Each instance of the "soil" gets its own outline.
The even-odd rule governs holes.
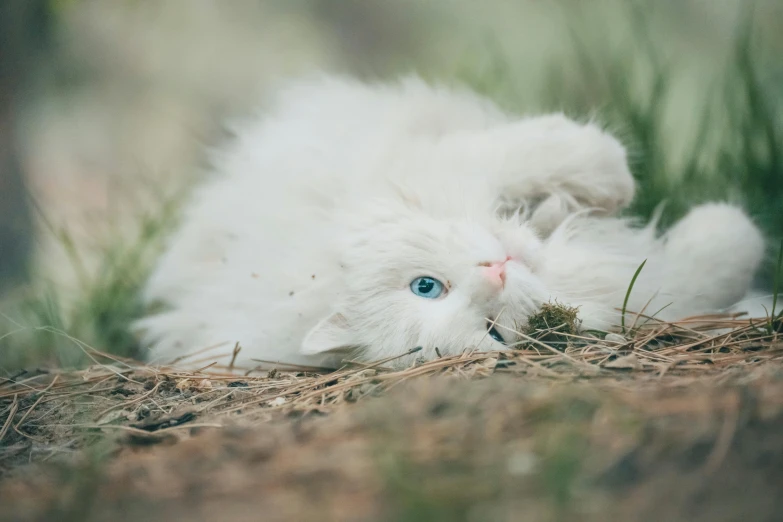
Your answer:
[[[92,390],[81,394],[84,384],[72,384],[72,397],[47,400],[69,389],[58,387],[23,398],[0,397],[0,428],[14,409],[14,423],[43,395],[30,419],[16,433],[11,422],[0,444],[0,520],[28,521],[45,520],[113,521],[285,520],[648,521],[783,521],[783,363],[775,359],[695,372],[686,370],[659,375],[630,368],[554,377],[530,371],[506,373],[500,365],[471,373],[463,370],[396,381],[382,392],[367,388],[366,370],[347,388],[339,378],[318,389],[340,389],[341,401],[286,402],[275,399],[252,403],[254,380],[195,381],[192,389],[180,379],[138,372],[106,377],[80,376]],[[229,394],[244,407],[212,408]],[[265,376],[290,388],[296,374]],[[144,406],[151,400],[162,408]]]

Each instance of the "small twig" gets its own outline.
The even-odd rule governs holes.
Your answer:
[[[214,405],[230,397],[235,393],[236,389],[232,389],[231,391],[226,394],[211,401],[204,406],[197,410],[198,414],[206,411]]]
[[[228,368],[229,371],[233,371],[234,365],[237,357],[242,348],[241,347],[239,342],[237,341],[235,345],[232,353],[232,357],[230,362]]]
[[[648,300],[639,312],[636,313],[633,322],[629,328],[629,332],[633,332],[636,326],[638,321],[658,294],[656,291]],[[656,312],[656,314],[658,313],[660,312]]]
[[[98,414],[96,418],[99,419],[106,415],[108,413],[116,409],[123,408],[142,401],[156,392],[162,383],[164,381],[160,381],[150,390],[145,394],[137,398],[130,401],[124,401],[119,404],[114,405],[102,411]]]
[[[217,361],[215,361],[194,371],[193,373],[196,374],[202,373],[204,370],[208,369],[213,366],[217,364]]]
[[[172,366],[178,362],[195,356],[214,349],[219,348],[228,344],[228,340],[223,342],[219,343],[205,347],[195,351],[176,358],[167,363],[161,363],[162,365],[167,366]]]
[[[362,363],[357,361],[349,360],[344,361],[344,363],[360,365],[364,369],[368,369],[377,368],[386,363],[418,352],[422,350],[422,347],[415,347],[402,354],[394,356],[389,357],[381,360],[370,363]]]
[[[85,355],[97,365],[113,373],[118,377],[125,380],[137,384],[141,384],[127,377],[120,372],[110,366],[101,363],[92,355],[91,351],[100,353],[92,347],[80,340],[56,328],[48,326],[37,327],[36,330],[46,331],[63,337],[74,343]]]
[[[27,370],[23,369],[9,377],[5,378],[3,378],[4,380],[1,384],[0,382],[0,387],[9,384],[16,384],[16,379],[27,374],[28,372]]]
[[[21,419],[17,422],[14,428],[17,432],[23,423],[29,415],[38,405],[43,399],[45,395],[52,387],[57,381],[60,376],[56,375],[51,382],[44,390],[40,392],[40,396],[38,398],[28,410],[24,414]]]
[[[330,372],[336,370],[333,368],[320,367],[316,366],[300,365],[292,363],[282,363],[278,361],[265,360],[261,359],[251,358],[252,361],[272,366],[272,370],[285,371],[300,371],[314,373],[322,372],[326,371]],[[257,366],[252,370],[265,370],[261,366]]]
[[[423,348],[420,346],[411,349],[401,354],[376,361],[368,365],[367,368],[373,368],[382,365],[386,363],[421,351]]]
[[[14,395],[13,402],[10,409],[9,414],[3,426],[0,430],[0,441],[1,443],[12,423],[14,417],[18,409],[18,400],[17,395]]]
[[[515,333],[524,340],[530,342],[543,348],[558,356],[568,360],[577,366],[595,368],[575,359],[564,352],[557,349],[517,330],[501,325],[496,325],[503,329],[511,331]]]

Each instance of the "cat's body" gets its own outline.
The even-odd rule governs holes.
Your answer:
[[[413,78],[394,85],[367,86],[350,80],[324,78],[292,85],[275,100],[270,111],[238,128],[236,141],[216,158],[216,176],[200,188],[148,284],[146,300],[163,302],[169,309],[137,323],[154,360],[165,361],[220,343],[224,354],[238,341],[242,347],[236,364],[255,364],[251,359],[317,366],[335,365],[345,355],[370,361],[397,355],[419,345],[425,358],[471,349],[498,350],[521,339],[514,331],[541,303],[553,300],[579,307],[584,328],[610,329],[619,323],[619,308],[633,274],[643,260],[648,259],[631,295],[628,309],[653,312],[672,302],[659,316],[670,319],[722,309],[743,298],[764,252],[762,236],[740,210],[720,203],[696,208],[663,238],[656,238],[652,228],[639,229],[612,215],[632,201],[634,186],[621,144],[594,125],[580,125],[559,115],[519,119],[504,114],[489,102],[471,94],[430,87]],[[487,320],[498,324],[489,336]]]

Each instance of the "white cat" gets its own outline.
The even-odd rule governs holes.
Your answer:
[[[235,141],[217,155],[214,177],[199,189],[148,284],[145,300],[162,303],[168,308],[137,323],[153,360],[166,361],[219,343],[227,354],[237,341],[242,347],[236,364],[254,365],[256,360],[331,367],[346,357],[371,361],[397,355],[420,345],[423,351],[394,361],[398,365],[410,364],[413,358],[459,353],[467,349],[498,350],[521,341],[516,331],[541,304],[553,300],[578,307],[583,328],[609,330],[619,325],[619,310],[633,274],[643,260],[648,260],[630,296],[629,310],[651,313],[669,304],[658,317],[670,319],[726,308],[744,297],[765,250],[761,234],[741,210],[723,203],[697,207],[660,239],[652,227],[640,228],[611,215],[628,205],[635,191],[622,144],[593,124],[580,124],[559,115],[520,119],[504,113],[489,101],[467,92],[430,86],[415,78],[387,85],[368,85],[342,78],[324,77],[296,83],[281,91],[263,116],[237,127]]]

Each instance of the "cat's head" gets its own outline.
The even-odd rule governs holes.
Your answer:
[[[396,362],[405,365],[414,357],[434,358],[437,354],[457,354],[469,349],[488,350],[502,349],[519,341],[518,328],[547,298],[547,293],[534,273],[541,242],[532,230],[516,219],[505,220],[493,219],[482,222],[471,219],[438,219],[409,208],[385,212],[376,207],[371,222],[355,223],[353,234],[343,238],[341,276],[342,295],[334,304],[332,313],[320,321],[305,337],[301,350],[308,354],[338,353],[350,357],[359,352],[364,360],[376,360],[399,355],[414,347],[422,347],[422,352]]]

